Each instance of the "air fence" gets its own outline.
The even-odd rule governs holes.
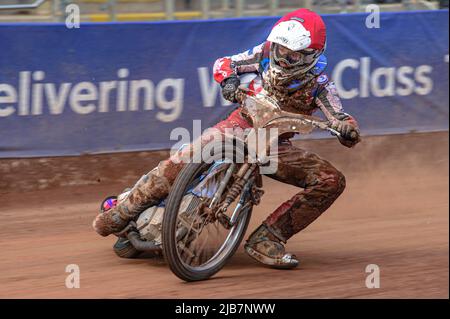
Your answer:
[[[180,21],[133,23],[83,23],[79,29],[67,29],[64,24],[0,24],[0,158],[73,155],[144,150],[168,149],[178,141],[172,132],[178,127],[192,131],[193,120],[200,120],[203,130],[224,118],[234,107],[221,98],[219,85],[212,79],[212,67],[216,58],[247,50],[263,41],[278,17],[260,17],[197,21]],[[323,16],[328,28],[328,76],[335,81],[346,111],[358,119],[364,135],[448,130],[449,113],[448,68],[448,10],[419,12],[382,13],[379,25],[367,24],[367,13],[361,13]]]

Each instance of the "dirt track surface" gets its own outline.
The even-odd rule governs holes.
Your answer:
[[[334,205],[312,225],[289,241],[287,248],[302,260],[299,269],[287,271],[274,270],[261,266],[245,255],[241,247],[226,267],[211,280],[194,283],[184,283],[172,274],[162,259],[125,260],[116,257],[111,248],[115,237],[100,238],[90,227],[102,197],[118,192],[126,185],[100,182],[95,185],[51,188],[44,190],[1,193],[0,221],[1,225],[0,298],[120,298],[397,298],[449,298],[449,210],[448,132],[367,138],[355,149],[347,150],[334,140],[304,142],[304,147],[317,152],[331,161],[347,175],[347,189]],[[295,188],[265,178],[266,194],[261,205],[256,208],[249,230],[257,226],[280,202],[296,192]],[[78,264],[81,272],[81,289],[67,289],[65,267],[70,264]],[[368,289],[365,285],[367,264],[377,264],[381,272],[381,289]],[[152,167],[133,167],[142,174]],[[28,173],[16,179],[33,179]]]

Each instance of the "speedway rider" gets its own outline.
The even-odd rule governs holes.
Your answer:
[[[254,73],[258,74],[249,87],[256,92],[263,90],[276,99],[283,110],[308,115],[320,109],[331,123],[333,128],[341,133],[339,140],[345,146],[352,147],[360,141],[358,125],[351,115],[344,112],[334,84],[324,72],[327,62],[324,53],[326,45],[326,28],[321,16],[307,9],[299,9],[284,16],[276,23],[266,41],[243,53],[218,59],[214,66],[214,79],[221,84],[223,97],[236,103],[236,93],[240,83],[240,75],[247,73]],[[280,139],[278,150],[278,171],[269,177],[304,189],[280,206],[250,235],[244,247],[248,254],[264,264],[280,268],[292,268],[298,265],[298,259],[293,255],[285,252],[284,244],[294,235],[304,229],[322,214],[335,201],[345,188],[345,176],[328,162],[317,155],[293,146],[288,137]],[[160,162],[158,166],[139,180],[128,196],[115,207],[97,216],[93,224],[94,229],[103,236],[121,231],[128,223],[147,208],[157,204],[168,195],[170,187],[184,164],[174,160],[181,155],[177,153],[167,160]],[[240,127],[244,129],[251,127],[237,107],[226,119],[214,126],[222,132],[227,128]]]

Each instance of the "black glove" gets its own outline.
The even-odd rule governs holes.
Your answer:
[[[231,102],[236,103],[238,102],[236,98],[236,91],[237,91],[240,84],[240,79],[236,76],[231,76],[221,82],[222,92],[223,97],[227,100]]]

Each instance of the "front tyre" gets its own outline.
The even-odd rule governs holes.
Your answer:
[[[202,174],[210,168],[212,164],[200,163],[188,163],[182,170],[177,177],[168,198],[164,216],[162,234],[163,250],[163,254],[173,273],[181,279],[188,282],[208,279],[221,269],[235,252],[239,246],[245,234],[250,218],[252,210],[252,205],[241,212],[241,217],[235,225],[224,234],[225,239],[218,239],[215,237],[215,231],[222,231],[221,226],[212,221],[206,222],[202,222],[202,226],[196,229],[197,222],[199,218],[204,218],[201,214],[196,216],[194,212],[189,218],[192,222],[190,226],[186,226],[188,218],[183,210],[180,214],[180,206],[185,195],[189,193],[193,186]],[[200,242],[202,234],[207,233],[206,238],[199,246],[200,247],[198,251],[191,247],[192,237],[189,232],[195,235]],[[193,205],[189,205],[188,209],[192,209]],[[219,248],[213,248],[209,247],[215,245]],[[212,227],[211,233],[207,227]],[[187,239],[180,240],[180,237]],[[212,233],[211,237],[207,236]]]

